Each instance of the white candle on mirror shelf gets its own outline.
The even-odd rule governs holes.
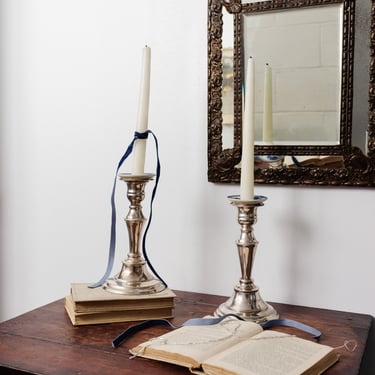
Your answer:
[[[263,142],[272,142],[273,138],[273,132],[272,109],[272,70],[269,64],[266,63],[264,73],[264,97],[263,120]]]
[[[255,86],[255,80],[254,61],[252,57],[248,59],[245,84],[245,102],[244,117],[242,127],[242,148],[241,169],[240,200],[249,201],[254,199],[254,118],[255,114],[254,110],[255,98],[254,92]]]
[[[151,57],[151,50],[147,45],[143,49],[142,58],[141,77],[137,119],[136,130],[137,132],[142,133],[146,131],[148,127],[149,98],[150,94],[150,79]],[[132,174],[136,175],[140,175],[144,174],[145,157],[146,149],[146,139],[140,139],[135,141],[133,152],[133,157]]]

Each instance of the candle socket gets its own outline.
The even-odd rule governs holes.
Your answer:
[[[264,164],[264,167],[273,169],[282,168],[284,165],[284,156],[272,155],[268,155],[264,156],[257,156],[257,160]]]
[[[141,234],[143,225],[146,219],[143,215],[141,203],[145,196],[144,190],[146,183],[153,179],[155,175],[151,174],[133,175],[135,174],[120,174],[119,178],[127,184],[127,197],[130,202],[129,211],[125,219],[129,236],[129,251],[127,257],[123,262],[121,270],[116,276],[107,280],[107,282],[102,287],[110,292],[125,295],[137,295],[158,293],[166,288],[164,284],[159,280],[155,278],[149,273],[145,259],[141,255],[139,250]]]
[[[257,220],[257,208],[261,206],[267,198],[263,196],[255,196],[253,201],[241,201],[238,196],[229,196],[230,203],[238,208],[238,222],[241,228],[240,238],[236,241],[240,263],[241,271],[241,277],[238,283],[234,288],[234,293],[228,300],[219,306],[215,312],[215,316],[221,316],[232,313],[238,315],[246,320],[259,323],[278,318],[278,314],[273,307],[264,301],[259,292],[259,288],[255,285],[251,276],[256,250],[258,243],[253,234],[253,226]]]

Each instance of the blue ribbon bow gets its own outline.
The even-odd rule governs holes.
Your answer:
[[[153,137],[155,143],[157,158],[155,183],[151,197],[149,219],[143,236],[142,245],[142,254],[145,259],[147,264],[156,277],[167,287],[167,285],[161,278],[155,270],[150,261],[146,249],[146,237],[152,218],[152,207],[159,181],[161,168],[160,166],[158,142],[154,133],[150,130],[147,130],[143,133],[135,132],[132,140],[123,156],[121,157],[116,170],[114,182],[111,195],[111,225],[110,240],[108,260],[106,271],[100,280],[92,285],[88,286],[91,288],[95,288],[103,285],[110,275],[113,267],[116,243],[116,217],[115,194],[118,172],[120,168],[129,155],[132,153],[135,141],[139,139],[147,139],[150,133]]]

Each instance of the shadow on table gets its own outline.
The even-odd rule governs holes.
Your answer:
[[[375,372],[375,337],[374,316],[372,319],[372,323],[369,334],[364,355],[362,362],[361,367],[359,374],[360,375],[373,375]]]

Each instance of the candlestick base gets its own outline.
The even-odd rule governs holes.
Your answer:
[[[145,263],[131,264],[132,260],[128,259],[123,262],[122,271],[114,277],[107,280],[106,284],[103,285],[103,288],[113,293],[125,295],[142,295],[158,293],[165,289],[165,285],[158,280],[152,277],[147,270]]]
[[[240,239],[236,242],[240,261],[241,271],[242,274],[238,284],[234,287],[234,294],[225,302],[219,306],[215,312],[215,316],[221,316],[232,313],[238,315],[244,319],[259,323],[278,318],[278,314],[274,308],[263,300],[259,292],[259,288],[254,284],[251,275],[252,268],[254,261],[256,248],[258,243],[253,234],[252,226],[256,223],[257,217],[257,208],[262,205],[267,198],[263,196],[255,196],[253,201],[241,201],[238,196],[230,196],[229,198],[232,205],[238,206],[238,222],[241,227],[241,234]]]
[[[120,179],[126,182],[127,186],[127,196],[130,202],[129,211],[125,220],[127,225],[129,236],[129,253],[124,261],[120,272],[115,277],[108,279],[103,288],[113,293],[127,295],[141,295],[159,293],[167,287],[161,281],[153,277],[148,271],[146,262],[139,252],[140,242],[140,236],[143,224],[146,219],[143,215],[141,203],[145,197],[144,189],[147,182],[153,179],[154,174],[133,175],[129,174],[119,174]]]
[[[262,323],[266,321],[279,318],[279,316],[275,309],[263,300],[257,287],[254,285],[247,288],[252,290],[240,290],[238,286],[234,288],[234,294],[225,302],[219,306],[215,312],[215,316],[222,316],[228,314],[234,314],[238,315],[244,319],[250,321],[257,323]]]

